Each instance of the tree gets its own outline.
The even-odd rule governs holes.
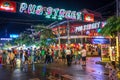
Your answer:
[[[120,32],[120,17],[113,16],[109,18],[108,17],[106,25],[103,27],[99,33],[103,35],[104,36],[111,36],[112,37],[111,41],[111,45],[113,45],[115,49],[116,44],[115,46],[116,41],[115,43],[116,37],[118,37],[118,33]],[[115,55],[115,57],[116,57],[116,56]],[[116,59],[115,58],[115,60],[116,60]]]
[[[48,43],[50,44],[54,42],[56,42],[54,38],[55,38],[55,36],[52,31],[51,29],[47,28],[45,27],[47,26],[41,25],[35,25],[34,28],[35,28],[35,32],[31,34],[23,33],[21,33],[19,38],[15,39],[14,42],[15,43],[18,45],[19,44],[21,46],[24,44],[27,46],[35,44],[37,46],[41,46],[39,45],[46,46],[48,45],[46,43],[48,42],[47,39],[51,39],[52,40]]]
[[[37,33],[40,39],[40,44],[44,46],[45,46],[49,45],[46,43],[48,43],[48,39],[50,39],[49,44],[56,42],[55,37],[55,36],[50,28],[45,27],[47,26],[41,25],[36,25],[35,27],[36,35]]]
[[[24,44],[28,46],[32,44],[33,44],[34,41],[32,39],[29,35],[25,33],[21,33],[19,38],[18,36],[18,38],[14,40],[14,43],[20,46],[22,46]]]
[[[120,31],[120,17],[118,18],[115,16],[113,16],[109,18],[108,17],[107,22],[106,24],[99,33],[103,35],[103,36],[107,36],[116,37],[117,35],[117,31]]]

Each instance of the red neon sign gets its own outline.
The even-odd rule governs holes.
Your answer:
[[[16,2],[10,1],[0,1],[0,11],[13,12],[15,13],[16,11]]]
[[[87,22],[94,22],[94,14],[90,14],[84,13],[84,21]]]

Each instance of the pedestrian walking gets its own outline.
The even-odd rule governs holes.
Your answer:
[[[23,69],[26,73],[28,70],[28,55],[26,51],[24,54],[24,56],[25,60],[23,65]]]
[[[6,64],[7,56],[7,54],[5,50],[4,49],[2,56],[2,64]]]
[[[45,62],[46,64],[50,63],[50,58],[51,60],[49,50],[48,48],[46,52]]]
[[[0,64],[2,64],[2,55],[0,53]]]
[[[62,61],[65,65],[66,61],[66,56],[65,58],[66,53],[65,55],[65,50],[63,48],[61,52],[62,56]]]
[[[14,67],[15,65],[15,56],[13,52],[11,50],[9,54],[8,54],[10,62],[11,67]]]
[[[20,58],[22,61],[23,53],[23,49],[21,48],[19,52],[20,54]]]
[[[81,57],[82,59],[80,48],[78,51],[77,57],[79,65],[81,62]]]
[[[85,66],[86,66],[86,56],[87,52],[83,46],[81,51],[82,59],[82,65]]]
[[[71,52],[70,48],[67,48],[66,52],[67,64],[69,67],[71,64]]]
[[[51,60],[52,58],[51,62],[54,62],[54,52],[52,48]]]

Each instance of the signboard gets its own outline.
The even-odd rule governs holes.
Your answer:
[[[84,13],[84,21],[87,22],[94,22],[94,14],[92,14]]]
[[[75,32],[77,32],[89,30],[94,29],[103,28],[105,26],[106,22],[97,22],[89,24],[88,24],[75,27]]]
[[[109,44],[110,43],[109,39],[102,36],[96,36],[96,37],[91,39],[91,43],[94,44]]]
[[[10,38],[18,38],[20,36],[17,34],[10,34]]]
[[[15,13],[16,11],[16,2],[10,1],[0,1],[0,11],[11,12]]]
[[[65,19],[82,20],[83,20],[83,13],[69,10],[62,9],[49,7],[44,7],[41,5],[29,4],[25,3],[21,3],[20,5],[19,12],[28,14],[43,15],[47,18],[56,19],[60,20]]]
[[[92,44],[109,44],[110,43],[109,39],[103,38],[95,38],[93,39],[92,40]]]
[[[97,23],[88,24],[76,27],[75,28],[75,32],[78,32],[86,30],[96,29],[100,27],[100,22],[95,22]]]
[[[12,38],[0,38],[0,40],[7,41],[12,40]]]

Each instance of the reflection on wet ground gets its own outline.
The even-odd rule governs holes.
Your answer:
[[[61,63],[43,64],[39,64],[23,65],[25,66],[21,68],[17,68],[13,69],[9,65],[5,67],[6,66],[0,66],[0,80],[64,80],[63,78],[67,77],[66,78],[66,79],[69,78],[68,80],[107,80],[107,76],[105,75],[104,74],[104,67],[102,65],[96,64],[95,63],[95,62],[100,60],[100,58],[88,58],[87,61],[87,66],[82,66],[79,64],[75,65],[74,63],[73,65],[69,67]]]

